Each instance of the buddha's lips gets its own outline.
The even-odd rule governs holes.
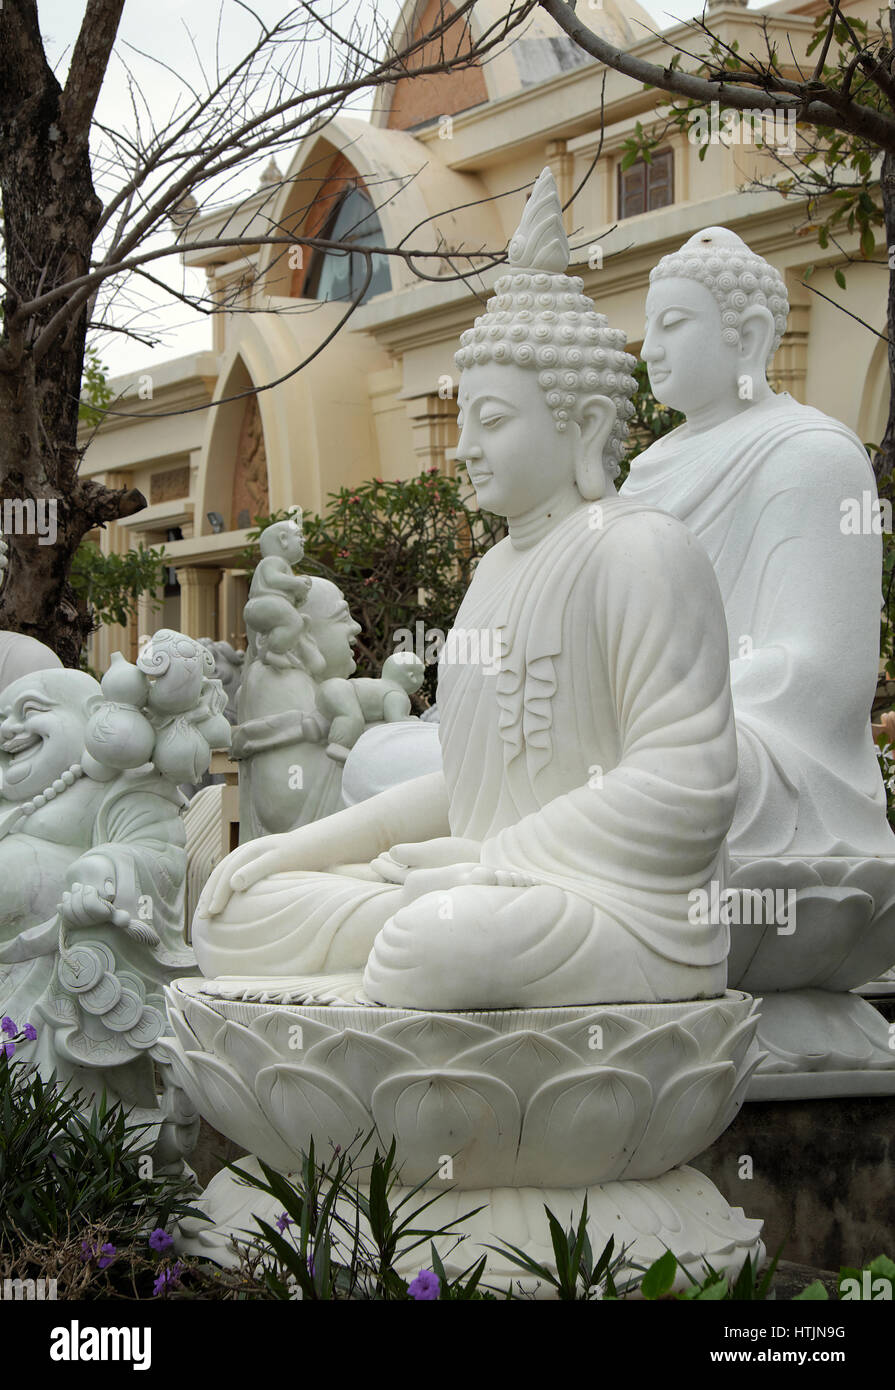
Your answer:
[[[667,379],[671,374],[670,369],[654,368],[648,368],[648,375],[651,382],[661,382]]]

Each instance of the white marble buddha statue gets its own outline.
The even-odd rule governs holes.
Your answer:
[[[481,505],[508,518],[509,535],[482,558],[457,616],[455,630],[497,633],[499,671],[445,643],[438,689],[443,770],[388,790],[312,825],[242,846],[217,867],[200,899],[191,939],[205,976],[283,976],[362,971],[365,997],[389,1006],[459,1010],[716,997],[726,989],[727,927],[689,921],[689,892],[724,877],[726,836],[736,799],[736,754],[723,606],[707,555],[676,519],[616,497],[611,481],[622,449],[634,386],[622,333],[611,328],[565,271],[569,254],[553,177],[546,169],[536,184],[486,312],[461,339],[460,447]]]
[[[778,272],[729,230],[712,226],[694,235],[679,251],[662,259],[651,274],[642,352],[656,399],[683,412],[687,421],[636,458],[620,495],[633,502],[660,507],[682,521],[706,549],[719,582],[727,616],[732,695],[736,717],[740,789],[729,844],[733,868],[751,887],[790,885],[815,897],[828,888],[829,912],[806,900],[796,936],[770,933],[758,950],[754,934],[734,930],[730,982],[761,990],[806,986],[846,990],[872,975],[895,950],[895,932],[879,916],[895,891],[895,839],[886,819],[885,795],[870,730],[870,711],[878,676],[881,544],[878,526],[854,535],[845,518],[845,499],[876,499],[876,484],[866,449],[846,426],[769,388],[766,371],[784,333],[789,306],[784,282]]]

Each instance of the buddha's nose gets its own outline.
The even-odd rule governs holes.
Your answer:
[[[24,732],[24,726],[21,720],[16,719],[14,715],[10,714],[0,719],[0,744],[4,743],[8,740],[13,738],[17,734]]]
[[[646,362],[657,361],[664,357],[664,348],[659,344],[655,342],[651,329],[646,330],[640,353],[641,359]]]

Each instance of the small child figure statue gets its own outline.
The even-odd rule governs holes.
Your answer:
[[[306,599],[311,587],[311,577],[294,575],[293,568],[303,557],[304,549],[300,510],[290,518],[271,525],[262,533],[259,543],[262,557],[253,575],[248,602],[244,611],[247,630],[254,639],[257,654],[264,664],[284,669],[297,665],[299,660],[295,649],[303,644],[306,621],[298,611]]]
[[[414,652],[398,651],[384,662],[381,678],[333,678],[322,683],[317,694],[317,709],[331,721],[327,754],[335,761],[344,763],[351,749],[369,724],[384,722],[400,722],[412,717],[410,696],[420,690],[425,674],[425,664]]]

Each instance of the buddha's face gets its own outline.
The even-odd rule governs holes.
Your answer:
[[[73,691],[71,700],[65,703],[47,689],[39,674],[18,679],[0,695],[0,771],[3,798],[8,801],[23,802],[45,790],[83,755],[88,712],[83,701]],[[74,676],[80,673],[57,673]]]
[[[548,505],[558,491],[574,483],[574,428],[559,433],[535,371],[512,365],[485,362],[462,371],[458,395],[460,434],[456,455],[466,463],[480,506],[504,517],[519,517],[538,507]]]
[[[654,282],[647,295],[644,340],[640,355],[647,365],[650,386],[657,400],[688,415],[728,400],[735,410],[739,401],[738,381],[746,368],[739,344],[728,344],[723,341],[720,308],[710,291],[697,281],[682,277],[671,277]]]
[[[340,594],[336,604],[319,616],[311,616],[310,627],[311,635],[326,666],[316,679],[349,678],[356,670],[353,648],[354,641],[362,629],[360,625],[352,618],[346,602]]]

